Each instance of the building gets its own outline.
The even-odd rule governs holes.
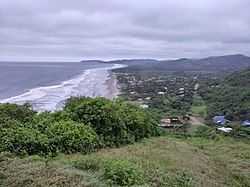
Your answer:
[[[156,94],[160,95],[164,95],[166,93],[162,92],[159,92]]]
[[[170,118],[165,118],[167,119],[162,119],[160,122],[159,126],[165,128],[172,128],[173,126],[171,123],[171,122]]]
[[[180,121],[180,119],[178,117],[174,116],[173,115],[170,119],[171,123],[179,123]]]
[[[212,123],[219,124],[226,124],[230,122],[230,121],[225,118],[225,116],[214,116],[212,120],[214,122]]]
[[[171,124],[171,122],[170,118],[165,118],[167,119],[162,119],[161,122],[163,124]]]
[[[250,127],[250,120],[246,120],[242,122],[244,123],[242,125],[245,127]]]
[[[228,133],[232,131],[233,129],[232,128],[220,127],[221,128],[217,128],[217,130]]]
[[[141,105],[140,104],[140,108],[145,109],[149,108],[149,106],[145,104]]]

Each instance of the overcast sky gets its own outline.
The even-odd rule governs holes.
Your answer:
[[[250,0],[0,0],[0,60],[59,61],[78,61],[82,59],[98,59],[145,58],[168,59],[187,57],[192,58],[219,55],[241,53],[250,56]]]

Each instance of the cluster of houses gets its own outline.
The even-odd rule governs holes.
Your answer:
[[[225,116],[214,116],[212,120],[214,124],[221,126],[217,128],[217,130],[223,132],[228,133],[232,131],[234,129],[226,126],[231,123],[230,122]],[[160,122],[159,126],[163,127],[164,128],[170,128],[179,127],[183,126],[180,118],[175,116],[171,116],[173,117],[162,119]],[[244,120],[242,123],[243,127],[250,127],[250,120]]]
[[[222,127],[218,127],[217,130],[220,131],[227,133],[231,132],[234,129],[226,126],[230,123],[230,120],[226,119],[226,117],[224,116],[214,116],[212,120],[214,124],[219,125]],[[244,120],[242,123],[243,127],[250,127],[250,120]]]

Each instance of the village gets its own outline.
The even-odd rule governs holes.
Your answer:
[[[197,71],[182,71],[148,72],[138,71],[140,72],[126,73],[116,73],[121,90],[121,94],[120,96],[123,100],[137,104],[140,108],[152,111],[156,114],[159,120],[159,126],[168,129],[179,129],[183,128],[184,124],[195,125],[202,125],[206,124],[206,120],[209,120],[209,124],[214,126],[219,131],[225,133],[229,133],[233,130],[232,123],[222,113],[215,115],[209,119],[206,119],[206,107],[203,101],[197,106],[194,105],[200,98],[199,93],[200,89],[206,89],[202,87],[205,84],[212,89],[219,86],[219,80],[218,78],[220,74],[217,73]],[[241,125],[244,127],[250,127],[250,120],[244,120]]]

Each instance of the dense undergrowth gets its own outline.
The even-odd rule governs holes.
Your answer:
[[[36,154],[45,156],[49,155],[54,156],[60,153],[71,153],[78,152],[87,153],[105,147],[117,147],[139,141],[144,138],[154,136],[160,135],[161,131],[158,127],[156,121],[152,115],[144,110],[140,109],[133,105],[124,103],[119,101],[113,101],[103,98],[98,98],[92,99],[84,97],[75,97],[67,100],[64,110],[53,112],[45,112],[38,114],[30,108],[28,104],[21,105],[9,104],[0,104],[0,152],[7,151],[21,156],[32,155]]]

